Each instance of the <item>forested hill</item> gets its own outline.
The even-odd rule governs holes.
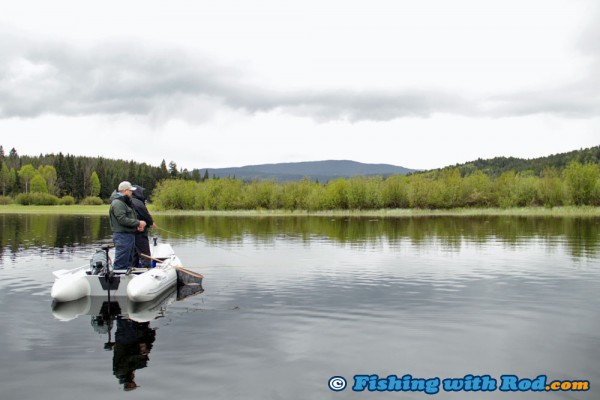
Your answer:
[[[158,181],[171,177],[178,177],[179,173],[175,164],[171,163],[171,172],[167,167],[164,160],[160,166],[152,166],[145,163],[139,163],[132,161],[116,160],[100,157],[86,157],[60,153],[35,156],[21,155],[13,148],[7,155],[0,144],[0,195],[13,195],[27,191],[25,182],[32,184],[37,174],[42,175],[45,181],[45,192],[58,196],[69,195],[79,199],[92,195],[107,199],[121,181],[128,180],[147,189],[147,194],[151,193]],[[98,192],[94,193],[93,179],[98,179],[99,185]]]
[[[403,175],[416,171],[402,167],[388,164],[367,164],[349,160],[328,160],[324,161],[300,162],[255,165],[231,168],[208,169],[211,177],[215,176],[223,178],[232,177],[248,181],[257,180],[297,181],[306,177],[313,181],[326,182],[333,179],[342,178],[349,178],[355,176],[380,176],[384,177],[399,174]]]
[[[458,164],[454,167],[458,168],[463,176],[471,174],[475,171],[479,170],[491,176],[496,177],[507,171],[524,172],[528,171],[536,175],[540,175],[543,170],[547,168],[553,168],[560,171],[564,169],[568,164],[574,161],[578,162],[582,164],[591,163],[600,164],[600,146],[596,146],[590,148],[578,150],[531,159],[526,159],[511,157],[498,157],[490,159],[480,159],[462,164]]]

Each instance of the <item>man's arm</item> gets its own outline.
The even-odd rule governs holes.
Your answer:
[[[122,201],[116,200],[112,203],[113,214],[117,220],[121,225],[126,227],[135,228],[139,227],[140,223],[137,219],[128,217],[127,214],[127,206],[124,204],[118,204]]]

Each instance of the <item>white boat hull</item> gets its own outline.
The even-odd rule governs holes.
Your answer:
[[[173,287],[177,281],[177,272],[174,266],[168,266],[165,268],[158,268],[152,269],[136,277],[127,286],[127,297],[134,302],[146,302],[154,299],[167,289]]]
[[[76,300],[88,296],[94,296],[107,297],[110,291],[110,296],[120,297],[127,296],[127,286],[132,280],[140,275],[139,273],[133,273],[128,275],[117,273],[110,279],[102,275],[87,275],[85,272],[86,267],[81,267],[74,270],[74,272],[60,278],[56,279],[51,291],[51,297],[58,302],[64,302]]]
[[[54,274],[56,279],[51,291],[51,297],[57,301],[63,302],[75,300],[91,294],[91,287],[86,276],[86,265],[72,270],[65,270],[55,271]]]
[[[163,263],[158,263],[155,267],[147,270],[135,270],[128,275],[123,272],[116,271],[113,276],[109,278],[104,275],[91,275],[89,266],[84,266],[69,270],[54,271],[55,280],[51,292],[51,297],[58,302],[64,302],[73,301],[88,296],[99,296],[106,297],[110,291],[110,296],[120,297],[127,296],[131,301],[138,302],[151,301],[176,284],[177,280],[177,271],[175,267],[182,265],[169,244],[160,244],[152,247],[153,256],[164,259]]]

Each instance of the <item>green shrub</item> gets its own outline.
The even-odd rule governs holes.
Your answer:
[[[8,196],[0,196],[0,205],[6,205],[13,204],[14,202],[12,198]]]
[[[324,201],[324,205],[325,209],[348,209],[348,196],[347,192],[348,186],[348,181],[343,178],[339,178],[329,182],[325,186]]]
[[[542,205],[543,203],[539,198],[538,194],[539,178],[532,176],[523,176],[519,175],[517,180],[515,189],[516,191],[516,205],[520,207]]]
[[[281,186],[272,181],[256,181],[248,184],[244,194],[245,204],[245,208],[250,209],[275,209],[279,208],[279,203],[281,203],[281,197],[279,189]]]
[[[59,199],[59,205],[74,205],[75,203],[75,201],[74,197],[70,196],[67,195]]]
[[[228,178],[224,180],[220,180],[222,187],[221,186],[220,198],[217,206],[219,210],[234,210],[243,208],[242,199],[242,181],[234,179]],[[201,184],[201,186],[205,184]]]
[[[449,169],[442,170],[437,182],[438,190],[439,195],[437,201],[434,205],[437,208],[449,209],[464,206],[466,201],[464,181],[461,177],[460,172],[458,168],[449,168]]]
[[[465,194],[464,206],[473,207],[489,207],[494,206],[493,185],[490,177],[481,171],[476,171],[463,179]]]
[[[583,165],[577,162],[572,162],[567,166],[563,172],[564,180],[567,188],[571,203],[577,205],[591,205],[595,204],[595,196],[597,192],[597,187],[600,176],[600,169],[598,165],[589,163]]]
[[[384,181],[381,195],[382,201],[382,207],[389,208],[409,208],[408,193],[408,177],[401,175],[394,175],[389,177]]]
[[[59,203],[59,199],[55,196],[45,193],[20,193],[15,199],[15,203],[22,205],[56,205]]]
[[[563,205],[565,203],[566,195],[566,191],[563,183],[560,179],[557,171],[553,168],[547,168],[542,172],[542,176],[538,183],[538,197],[545,207],[550,208]]]
[[[311,211],[319,211],[327,209],[326,198],[326,189],[324,185],[319,184],[315,184],[311,189],[309,193],[306,201],[307,205],[307,209]]]
[[[103,202],[101,198],[93,196],[88,196],[82,200],[80,204],[83,205],[90,206],[94,206],[103,205]]]
[[[332,210],[395,208],[443,209],[466,207],[523,207],[544,205],[550,207],[569,204],[584,205],[600,205],[600,170],[598,165],[573,163],[563,171],[562,178],[558,171],[547,169],[539,177],[531,171],[519,172],[509,171],[495,178],[477,170],[462,178],[459,168],[449,168],[406,176],[391,176],[384,180],[380,177],[354,177],[349,179],[339,178],[323,184],[306,179],[296,182],[255,181],[245,182],[235,179],[212,179],[201,182],[178,180],[167,180],[160,183],[152,194],[157,209],[207,210],[276,209],[317,211]]]
[[[433,208],[433,200],[436,195],[435,180],[427,176],[419,174],[420,175],[414,175],[410,177],[407,195],[410,207],[424,209]]]
[[[383,203],[381,194],[383,185],[383,180],[379,177],[354,177],[349,179],[346,189],[347,199],[347,204],[349,209],[377,209],[381,208]]]
[[[495,196],[494,201],[499,207],[504,208],[516,207],[518,202],[517,195],[517,177],[515,171],[510,171],[502,174],[494,183],[494,194]]]
[[[305,210],[309,209],[309,200],[311,193],[315,187],[320,186],[319,184],[310,182],[307,178],[305,178],[298,182],[288,182],[281,184],[280,196],[281,208],[288,210]]]
[[[204,191],[205,194],[204,199],[204,209],[209,210],[218,210],[219,208],[220,199],[223,188],[223,184],[224,180],[216,180],[212,179],[204,182],[200,185]]]
[[[165,209],[178,209],[183,210],[200,209],[205,209],[204,204],[199,204],[205,200],[204,196],[198,196],[198,188],[202,185],[193,181],[175,180],[166,180],[159,183],[153,193],[153,200],[155,205],[158,210]],[[206,182],[213,182],[212,179]]]

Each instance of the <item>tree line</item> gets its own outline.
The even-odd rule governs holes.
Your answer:
[[[467,163],[454,165],[460,170],[462,176],[468,175],[476,171],[482,171],[490,176],[497,177],[506,172],[514,171],[518,173],[523,172],[532,173],[536,175],[541,175],[543,171],[549,168],[553,168],[559,171],[564,170],[571,162],[578,162],[582,164],[600,164],[600,146],[596,146],[588,148],[531,159],[526,159],[511,157],[497,157],[490,159],[480,159]]]
[[[0,144],[0,203],[16,201],[22,204],[61,204],[72,204],[76,201],[94,200],[90,204],[107,201],[119,182],[126,180],[143,187],[159,208],[167,209],[228,210],[249,209],[325,210],[340,209],[421,208],[439,209],[462,207],[516,207],[523,206],[600,205],[600,185],[599,180],[600,146],[531,160],[497,158],[489,160],[479,160],[466,164],[404,176],[376,177],[356,177],[348,179],[338,179],[323,183],[311,182],[307,179],[292,182],[256,181],[249,182],[233,178],[209,179],[209,171],[178,169],[174,160],[167,164],[164,159],[159,166],[100,157],[86,157],[60,153],[35,156],[20,156],[13,147],[7,155]]]
[[[107,200],[121,181],[127,180],[146,189],[146,194],[151,194],[159,181],[166,179],[185,179],[200,181],[208,178],[208,170],[201,174],[200,170],[189,171],[185,169],[179,169],[173,160],[167,165],[164,159],[159,166],[152,166],[146,163],[138,163],[134,161],[114,160],[101,157],[86,157],[60,153],[35,156],[19,155],[14,147],[6,154],[3,148],[0,144],[0,194],[6,202],[11,202],[13,198],[33,198],[37,201],[49,201],[51,205],[56,203],[58,198],[81,200],[91,197]]]
[[[176,180],[165,180],[158,184],[153,195],[154,204],[160,209],[203,210],[283,209],[317,211],[322,210],[351,209],[364,210],[390,208],[444,209],[467,207],[498,207],[502,208],[532,206],[600,205],[600,169],[599,164],[572,162],[562,171],[552,168],[545,168],[539,176],[529,171],[520,172],[508,171],[495,178],[479,170],[463,176],[457,167],[406,176],[396,175],[384,179],[380,177],[355,177],[348,179],[340,178],[323,184],[305,179],[301,181],[280,183],[272,181],[260,181],[246,182],[230,178],[200,182]]]

